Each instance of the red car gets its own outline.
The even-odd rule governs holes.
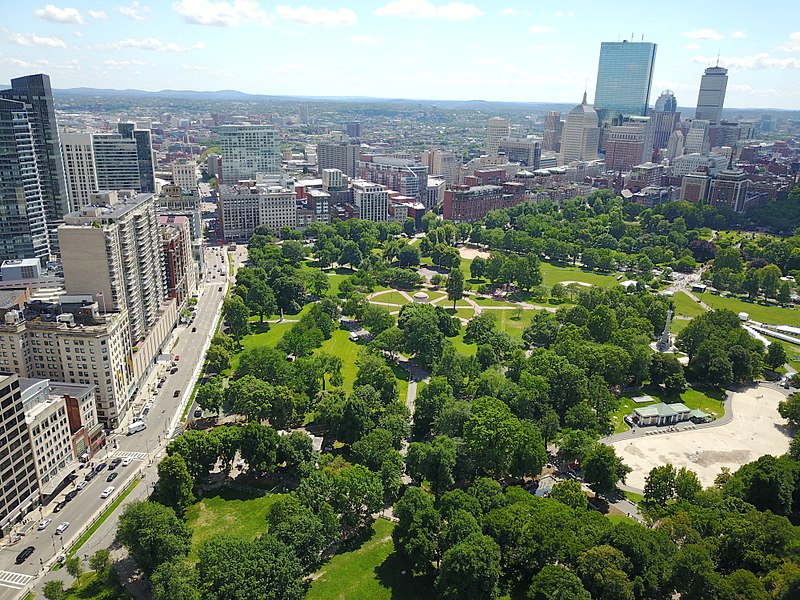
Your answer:
[[[180,355],[175,355],[174,360],[176,362],[178,362],[180,359]]]

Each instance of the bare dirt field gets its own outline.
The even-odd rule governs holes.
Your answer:
[[[784,397],[780,392],[761,386],[754,386],[748,390],[731,394],[726,409],[733,408],[733,421],[718,427],[646,436],[645,432],[656,428],[643,428],[636,438],[617,441],[611,444],[625,463],[633,469],[626,479],[626,486],[643,491],[646,476],[652,468],[670,462],[677,468],[685,467],[695,471],[704,486],[711,485],[722,467],[729,467],[733,472],[743,464],[750,462],[765,454],[780,455],[787,451],[791,439],[789,429],[777,411],[777,405]]]
[[[487,258],[490,256],[489,252],[482,251],[472,248],[460,247],[459,250],[460,257],[464,259],[471,260],[477,257]]]

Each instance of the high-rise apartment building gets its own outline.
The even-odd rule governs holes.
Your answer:
[[[220,185],[218,203],[218,220],[224,239],[234,241],[246,241],[257,227],[262,226],[268,227],[277,234],[285,227],[297,228],[297,201],[295,192],[278,185]]]
[[[510,136],[511,124],[509,120],[501,117],[493,117],[487,120],[486,147],[486,154],[490,157],[496,157],[498,154],[498,147],[501,139]]]
[[[362,124],[359,122],[349,122],[346,126],[346,132],[348,137],[357,139],[362,136]]]
[[[684,137],[682,131],[677,129],[671,133],[668,139],[666,157],[670,161],[684,154]]]
[[[224,163],[224,178],[226,182],[233,184],[240,180],[255,179],[257,173],[271,174],[280,173],[281,157],[276,132],[272,126],[264,125],[225,125],[216,129],[219,135],[221,152]]]
[[[91,294],[104,310],[127,310],[133,344],[142,340],[161,315],[162,304],[166,298],[163,271],[160,230],[155,210],[155,196],[151,194],[123,195],[115,191],[94,194],[90,205],[65,217],[65,224],[58,229],[66,287],[68,294]]]
[[[408,158],[400,158],[392,156],[380,156],[370,155],[361,157],[365,160],[359,160],[356,175],[360,179],[383,185],[387,188],[398,192],[402,195],[415,198],[419,202],[425,204],[427,200],[427,189],[428,167]]]
[[[728,207],[736,212],[744,212],[746,205],[746,197],[750,181],[744,171],[730,170],[723,170],[716,177],[711,180],[711,184],[708,199],[709,204],[716,206]]]
[[[584,93],[582,102],[570,111],[563,128],[561,143],[561,161],[563,165],[575,161],[585,161],[596,160],[599,142],[600,132],[597,114],[593,107],[586,102],[586,93]]]
[[[708,153],[710,148],[709,131],[710,124],[708,120],[700,120],[694,119],[689,125],[685,138],[685,151],[687,154],[692,153]]]
[[[16,374],[0,374],[0,445],[4,450],[4,456],[0,466],[0,531],[5,533],[14,521],[28,512],[39,502],[39,488],[35,464],[26,422],[18,377]]]
[[[528,137],[523,138],[513,137],[504,137],[499,140],[498,147],[498,155],[504,155],[507,162],[519,163],[524,166],[533,169],[539,169],[542,147],[542,141],[540,138]]]
[[[0,98],[21,102],[25,105],[32,134],[42,197],[47,220],[51,251],[58,254],[57,227],[62,221],[64,215],[72,210],[66,186],[53,99],[49,76],[44,74],[36,74],[11,79],[11,89],[0,90]]]
[[[324,169],[337,169],[349,177],[355,177],[361,148],[359,144],[352,144],[349,139],[340,132],[332,132],[327,139],[319,142],[316,147],[317,153],[317,158],[318,172],[322,173]]]
[[[130,190],[139,191],[143,188],[140,177],[137,144],[134,139],[124,137],[120,134],[92,134],[92,150],[94,155],[97,190]]]
[[[695,119],[706,120],[713,124],[720,124],[728,80],[727,69],[717,66],[706,68],[701,80],[696,110]]]
[[[649,117],[637,117],[642,121],[629,121],[617,126],[612,126],[606,139],[606,150],[605,163],[607,171],[628,171],[634,166],[649,160],[652,148],[651,126],[649,122]]]
[[[603,123],[621,122],[618,117],[636,115],[645,116],[647,112],[657,48],[656,44],[647,42],[632,42],[625,40],[621,42],[603,42],[601,45],[594,103],[594,107]]]
[[[129,139],[134,141],[136,145],[137,163],[140,185],[137,191],[145,193],[155,193],[155,183],[154,164],[151,137],[151,133],[149,129],[138,129],[135,123],[118,123],[118,131],[125,139]]]
[[[361,219],[379,222],[384,222],[388,220],[388,190],[382,185],[363,180],[355,180],[352,185],[354,198],[354,203],[359,211],[359,215]]]
[[[421,159],[422,164],[427,166],[429,175],[440,177],[445,180],[447,185],[454,185],[458,179],[458,172],[460,168],[460,162],[453,152],[437,149],[423,152]]]
[[[192,249],[192,239],[189,219],[184,216],[173,216],[161,215],[158,217],[162,238],[161,243],[165,268],[166,286],[168,295],[176,299],[178,308],[182,308],[188,297],[197,289],[197,271]]]
[[[37,163],[35,142],[27,111],[24,103],[0,98],[0,261],[24,258],[37,258],[44,262],[49,258],[50,252],[46,208],[44,202]]]
[[[553,152],[560,152],[560,146],[564,122],[561,119],[561,115],[560,111],[548,111],[545,116],[542,146],[542,151]]]
[[[87,133],[61,133],[60,138],[68,191],[72,207],[78,209],[88,204],[92,193],[98,190],[92,135]]]

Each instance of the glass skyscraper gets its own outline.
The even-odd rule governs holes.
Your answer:
[[[626,40],[621,42],[603,42],[601,46],[594,103],[594,107],[603,123],[620,123],[620,116],[646,116],[651,87],[657,44],[646,42],[630,42]]]

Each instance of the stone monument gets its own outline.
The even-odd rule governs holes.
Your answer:
[[[656,346],[657,352],[664,353],[671,351],[672,347],[672,343],[670,333],[670,327],[672,315],[672,309],[668,309],[665,327],[658,342],[657,340]]]

